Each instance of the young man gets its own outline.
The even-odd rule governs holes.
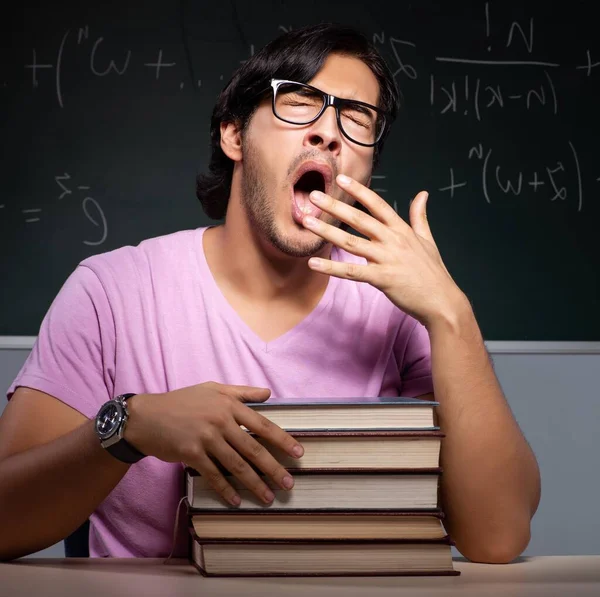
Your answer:
[[[426,220],[426,193],[419,193],[411,204],[408,224],[367,185],[396,111],[398,98],[393,77],[372,45],[358,33],[344,27],[321,25],[289,33],[267,45],[239,70],[221,94],[212,118],[213,155],[208,174],[198,178],[198,195],[209,217],[226,217],[224,225],[179,232],[89,258],[76,267],[47,313],[32,353],[8,391],[10,401],[0,422],[0,558],[15,558],[60,541],[90,517],[90,556],[164,556],[171,552],[174,517],[182,491],[182,462],[199,469],[228,503],[239,504],[239,497],[214,465],[215,458],[269,504],[272,494],[246,461],[250,461],[282,487],[292,490],[293,478],[239,426],[244,425],[298,458],[303,450],[291,436],[248,407],[244,402],[314,398],[417,396],[439,400],[439,424],[447,436],[442,449],[443,482],[442,495],[448,529],[462,554],[477,562],[508,562],[526,547],[540,492],[538,465],[503,396],[468,301],[445,268]],[[185,528],[174,554],[185,554]],[[350,226],[366,238],[350,234]]]

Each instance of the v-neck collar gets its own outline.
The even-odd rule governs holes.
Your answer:
[[[234,322],[240,333],[250,345],[267,353],[273,352],[288,342],[307,327],[314,324],[324,310],[330,303],[339,279],[333,276],[329,278],[327,286],[319,302],[311,312],[294,327],[271,341],[266,342],[258,336],[242,318],[227,300],[218,285],[207,262],[203,244],[203,234],[210,226],[198,229],[198,248],[197,252],[198,262],[203,280],[210,285],[209,294],[214,306],[230,322]],[[338,251],[334,244],[331,254],[331,259],[336,260],[338,256]]]

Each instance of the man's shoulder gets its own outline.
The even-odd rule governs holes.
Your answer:
[[[92,270],[99,278],[114,277],[122,279],[144,272],[159,272],[173,270],[175,264],[181,265],[187,260],[195,256],[195,247],[202,229],[188,229],[145,239],[134,245],[125,245],[109,251],[95,254],[81,261],[78,265]]]

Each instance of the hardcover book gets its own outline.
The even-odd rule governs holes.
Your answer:
[[[437,429],[434,412],[438,402],[414,398],[398,397],[373,401],[362,401],[349,398],[345,399],[294,402],[278,402],[248,403],[249,406],[285,430],[327,429],[332,430],[349,429],[353,430],[384,429]]]
[[[364,431],[342,430],[336,431],[306,430],[288,432],[301,443],[305,451],[301,458],[295,459],[263,438],[252,433],[252,437],[261,444],[286,468],[313,468],[352,469],[363,468],[367,469],[398,468],[435,468],[439,466],[440,460],[441,442],[444,436],[441,431],[431,430],[370,430]]]
[[[235,510],[199,510],[193,511],[188,507],[189,520],[199,540],[241,540],[256,541],[273,539],[331,541],[354,539],[401,540],[439,540],[448,536],[443,524],[443,513],[439,510],[427,512],[419,511],[401,511],[385,510],[356,512],[352,510],[331,512],[319,511],[289,511],[255,510],[251,511]]]
[[[288,469],[294,478],[295,484],[291,490],[283,490],[264,474],[263,479],[275,495],[274,501],[267,505],[242,484],[240,480],[224,471],[230,483],[243,499],[241,505],[235,508],[222,499],[209,484],[205,478],[193,469],[186,467],[185,472],[187,499],[192,509],[231,509],[316,510],[366,510],[381,509],[430,510],[438,508],[438,486],[442,468],[416,469],[322,469]]]
[[[461,573],[454,569],[451,553],[452,541],[448,538],[433,541],[390,541],[384,542],[371,540],[323,542],[297,540],[293,541],[285,540],[256,542],[238,541],[212,541],[199,539],[191,525],[190,530],[190,560],[203,576],[346,576],[457,575]]]

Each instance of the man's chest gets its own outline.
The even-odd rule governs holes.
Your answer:
[[[232,300],[230,303],[241,321],[264,343],[269,343],[283,336],[294,329],[310,314],[310,310],[286,306],[268,305],[256,305],[240,300]]]
[[[342,296],[313,305],[297,303],[259,305],[233,297],[210,294],[202,287],[200,292],[180,292],[146,306],[144,324],[131,330],[127,318],[117,318],[126,330],[117,325],[119,351],[116,360],[117,378],[136,376],[135,386],[146,392],[163,392],[211,380],[222,383],[267,386],[276,394],[291,395],[313,391],[334,396],[339,393],[377,395],[387,363],[393,358],[393,340],[397,331],[385,310],[374,308],[366,309]]]

